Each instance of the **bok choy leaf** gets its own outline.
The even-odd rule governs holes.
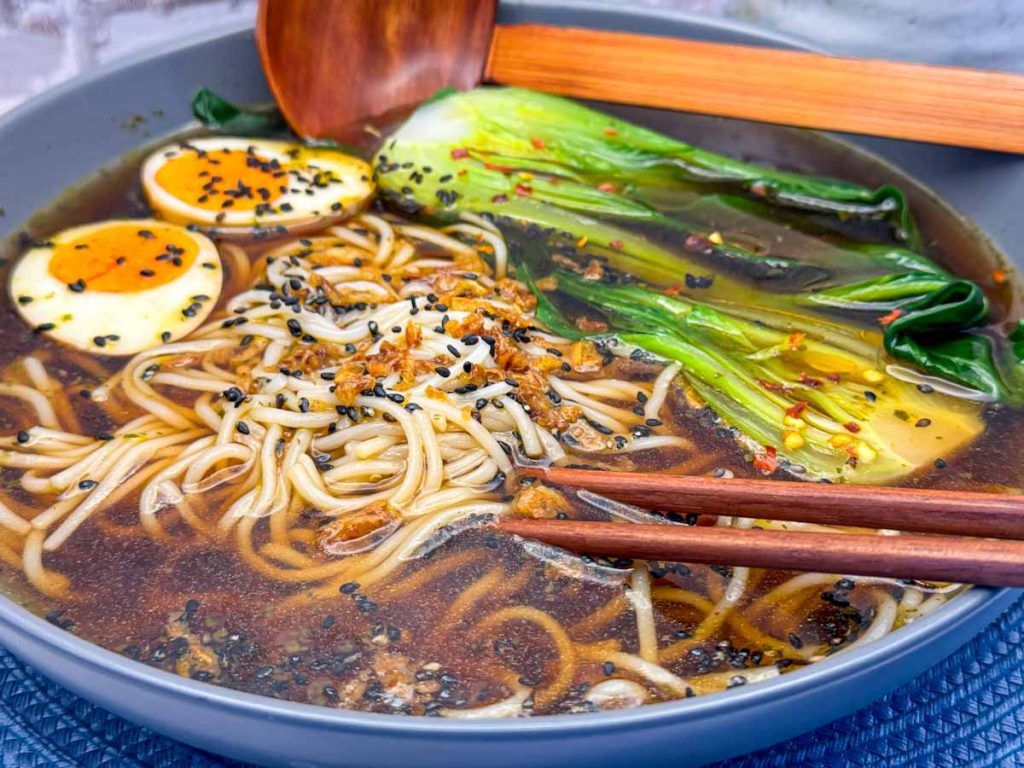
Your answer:
[[[664,199],[673,184],[706,184],[710,194],[724,200],[722,186],[750,194],[743,204],[750,210],[775,207],[789,223],[811,212],[889,220],[914,243],[912,220],[902,195],[894,189],[869,190],[856,184],[761,168],[702,150],[556,97],[518,89],[481,88],[465,93],[450,93],[420,107],[383,145],[375,159],[380,189],[400,211],[441,219],[455,218],[466,211],[493,217],[506,229],[527,224],[544,236],[565,242],[587,242],[584,252],[657,287],[707,285],[701,296],[711,303],[738,302],[737,296],[800,317],[856,317],[855,323],[882,328],[885,348],[892,356],[974,392],[974,396],[1024,405],[1024,348],[1003,335],[979,330],[988,320],[988,302],[978,285],[952,275],[907,245],[863,242],[841,244],[833,237],[815,253],[756,252],[686,218],[686,211],[664,211],[651,206],[649,200]]]
[[[561,269],[553,274],[559,292],[598,312],[608,324],[608,333],[626,345],[681,364],[680,374],[694,399],[707,404],[726,424],[739,430],[742,444],[755,455],[755,466],[768,471],[780,467],[792,473],[816,479],[884,483],[920,469],[970,443],[982,430],[977,405],[945,396],[924,394],[913,385],[878,371],[874,345],[863,340],[835,338],[808,319],[797,327],[791,319],[766,310],[749,319],[731,314],[730,310],[663,294],[637,285],[590,280]],[[553,331],[571,337],[580,334],[547,293],[538,289],[529,266],[522,266],[519,273],[539,296],[538,318]],[[914,425],[928,424],[927,433]]]
[[[595,184],[608,183],[631,187],[660,186],[677,181],[693,184],[731,187],[775,205],[852,217],[881,218],[890,221],[902,239],[914,245],[917,234],[903,193],[892,187],[871,189],[846,181],[782,171],[751,164],[699,148],[556,96],[517,88],[480,88],[465,93],[447,92],[423,105],[402,131],[412,132],[416,141],[444,144],[490,164],[534,167]]]
[[[247,109],[234,105],[208,89],[203,88],[196,92],[192,99],[191,106],[194,117],[205,126],[225,132],[242,136],[256,137],[273,136],[287,130],[287,125],[281,113],[274,107],[263,109]]]

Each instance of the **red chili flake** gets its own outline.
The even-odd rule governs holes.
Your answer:
[[[766,197],[768,193],[768,188],[763,182],[757,181],[752,183],[750,187],[750,192],[756,196],[761,197]]]
[[[610,136],[616,136],[618,135],[618,131],[616,129],[612,128],[607,128],[603,131],[605,135]]]
[[[835,383],[841,383],[841,376],[837,373],[830,373],[825,376],[830,382]]]
[[[806,334],[802,332],[794,332],[787,337],[786,344],[787,348],[794,351],[798,349]]]
[[[879,317],[878,322],[882,325],[888,325],[903,315],[903,310],[897,308],[885,315]]]
[[[515,194],[521,196],[528,196],[532,195],[533,191],[531,187],[521,184],[517,184],[515,187]]]
[[[858,433],[861,429],[860,425],[855,422],[850,421],[844,425],[845,429],[853,433]]]
[[[710,254],[714,249],[713,244],[707,239],[698,235],[688,235],[683,244],[683,248],[689,253],[702,254]]]
[[[787,392],[790,390],[786,386],[763,379],[756,379],[757,383],[768,391],[779,392]]]
[[[504,173],[509,173],[514,169],[510,166],[502,165],[489,162],[485,162],[484,167],[490,170],[495,170]]]
[[[537,149],[542,151],[545,147],[545,142],[539,138],[535,137],[531,139],[531,144]]]
[[[808,406],[808,402],[800,401],[785,410],[786,415],[795,418],[799,418],[803,412]]]
[[[821,380],[810,377],[806,372],[801,372],[800,377],[800,383],[815,388],[820,387],[824,384]]]
[[[598,185],[597,190],[604,192],[615,192],[615,185],[609,182],[605,182]]]
[[[757,469],[767,473],[774,472],[778,467],[778,461],[776,457],[776,453],[775,448],[767,445],[765,454],[756,455],[753,460],[753,466]]]
[[[622,249],[624,243],[620,240],[613,240],[608,243],[610,248],[617,251]]]
[[[991,274],[993,281],[997,284],[1004,284],[1007,280],[1007,274],[1005,270],[1001,269],[993,269]]]
[[[451,159],[462,159],[468,157],[469,153],[468,149],[464,148],[456,148],[451,150]]]
[[[675,296],[682,292],[683,286],[679,284],[675,284],[663,290],[662,293],[669,296]]]
[[[504,203],[508,202],[508,195],[500,194],[492,197],[492,202],[497,204]]]

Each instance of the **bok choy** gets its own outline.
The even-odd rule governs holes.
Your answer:
[[[587,252],[662,289],[686,282],[715,285],[703,295],[712,303],[757,288],[757,302],[824,322],[828,316],[858,316],[857,323],[882,328],[885,349],[895,358],[912,363],[924,373],[954,382],[977,398],[1024,404],[1024,343],[979,329],[988,322],[989,303],[978,285],[952,275],[910,247],[915,241],[914,226],[902,194],[891,188],[871,190],[855,184],[763,168],[704,151],[557,97],[518,89],[482,88],[464,93],[452,93],[424,104],[384,143],[375,160],[381,190],[400,210],[441,220],[469,212],[496,217],[504,226],[527,223],[540,231],[587,244]],[[905,243],[847,242],[811,255],[756,251],[696,222],[685,210],[666,211],[652,205],[675,185],[706,185],[710,196],[732,188],[746,205],[773,208],[790,220],[810,212],[834,214],[837,221],[860,218],[892,221]]]
[[[599,312],[618,342],[681,363],[680,375],[696,401],[707,404],[727,424],[738,428],[758,467],[769,472],[779,466],[795,474],[831,481],[854,475],[858,482],[885,483],[936,461],[976,439],[982,428],[976,405],[922,393],[913,385],[886,375],[876,368],[877,341],[850,333],[829,333],[812,323],[795,327],[790,316],[755,309],[749,319],[682,297],[668,296],[641,286],[586,279],[570,271],[558,270],[544,283],[557,282],[557,291]],[[538,317],[551,329],[570,338],[584,336],[559,309],[548,294],[538,288],[528,264],[523,263],[518,272],[539,296]]]

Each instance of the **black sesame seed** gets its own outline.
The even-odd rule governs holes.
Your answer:
[[[28,442],[30,438],[28,432],[22,430],[18,432],[16,436],[17,442],[23,444]]]
[[[248,425],[244,422],[241,421],[236,424],[236,430],[240,433],[244,435],[250,435],[250,429]]]
[[[89,490],[96,487],[98,484],[98,482],[94,480],[86,479],[78,482],[78,488],[82,490]]]

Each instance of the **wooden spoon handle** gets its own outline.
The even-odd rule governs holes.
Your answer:
[[[708,477],[616,472],[555,468],[523,468],[521,474],[538,477],[549,483],[587,489],[619,501],[668,512],[715,514],[810,523],[1014,539],[1024,539],[1024,496],[924,489],[897,488],[748,479],[721,479]]]
[[[896,536],[765,531],[714,527],[520,519],[510,518],[496,522],[498,530],[581,553],[675,562],[757,567],[800,571],[901,578],[1015,587],[1024,587],[1024,542],[921,535]]]
[[[1012,74],[887,61],[864,60],[766,48],[682,40],[600,30],[529,25],[497,26],[485,73],[486,80],[575,97],[703,113],[791,125],[1020,153],[1024,151],[1024,77]]]

